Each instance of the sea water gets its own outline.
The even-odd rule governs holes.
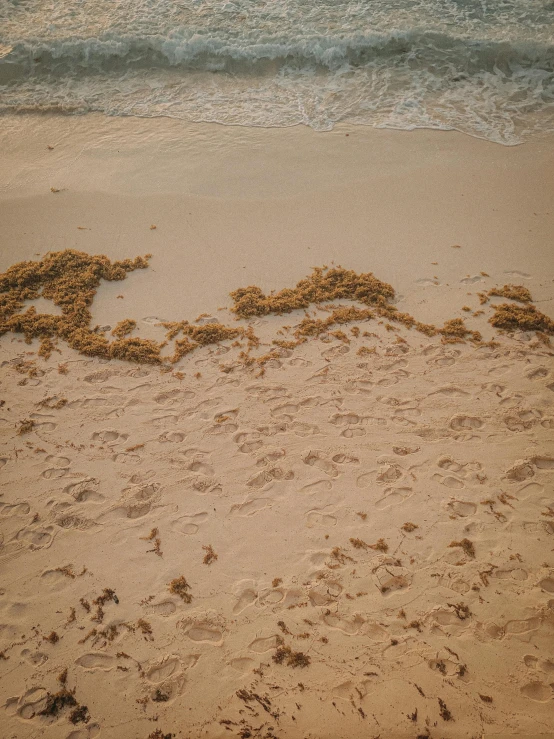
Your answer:
[[[318,130],[329,130],[338,122],[405,129],[424,127],[458,130],[504,144],[517,144],[538,132],[554,130],[554,0],[55,0],[0,0],[0,112],[40,112],[85,113],[92,110],[115,116],[168,116],[189,120],[264,127],[304,124]]]

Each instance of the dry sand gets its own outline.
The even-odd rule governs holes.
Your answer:
[[[331,262],[373,273],[396,287],[398,308],[437,325],[458,316],[499,345],[448,344],[404,328],[393,332],[376,320],[341,327],[346,336],[324,334],[253,368],[243,367],[231,342],[195,351],[168,371],[83,357],[63,346],[45,362],[17,335],[2,338],[1,388],[0,687],[2,737],[64,739],[175,737],[294,739],[551,736],[554,690],[554,374],[551,349],[532,334],[496,335],[487,321],[492,305],[480,306],[477,292],[509,282],[529,287],[538,307],[553,318],[552,248],[554,175],[552,138],[509,149],[455,134],[378,131],[340,127],[327,135],[299,129],[260,131],[158,121],[23,117],[3,120],[0,206],[3,219],[1,269],[52,250],[75,248],[116,258],[153,253],[150,268],[100,287],[92,312],[102,327],[133,317],[137,336],[162,338],[158,320],[231,320],[229,291],[252,283],[268,289],[292,286],[315,266]],[[66,684],[88,720],[72,725],[70,705],[53,717],[39,715],[67,667]],[[280,328],[299,324],[304,312],[249,321],[269,352]],[[190,587],[172,594],[169,583],[182,576]],[[16,433],[25,418],[34,422],[29,434]]]

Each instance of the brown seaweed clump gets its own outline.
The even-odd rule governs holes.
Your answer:
[[[292,667],[301,667],[303,668],[309,666],[311,661],[310,657],[302,652],[295,652],[290,647],[281,645],[276,650],[272,657],[273,661],[277,664],[285,664]]]
[[[247,332],[242,328],[228,327],[218,323],[211,323],[199,326],[195,326],[187,321],[181,321],[177,322],[168,322],[162,323],[162,326],[167,329],[166,338],[170,341],[180,334],[184,337],[176,340],[174,353],[170,361],[174,363],[201,346],[206,346],[215,344],[225,340],[234,339],[238,337],[246,336]]]
[[[554,335],[554,320],[553,320],[541,312],[533,305],[517,305],[504,303],[499,305],[494,306],[494,314],[488,321],[496,328],[507,331],[521,330],[522,331],[534,331],[549,335]]]
[[[190,586],[183,575],[178,578],[174,578],[169,584],[169,592],[178,596],[186,603],[191,603],[192,599],[192,595],[188,591],[190,590]]]
[[[430,336],[434,335],[438,332],[434,326],[418,322],[408,313],[399,312],[391,303],[395,296],[395,292],[391,285],[380,280],[371,273],[359,273],[339,267],[330,269],[326,267],[316,267],[310,276],[302,280],[293,288],[286,288],[278,292],[267,295],[258,287],[250,286],[233,291],[230,295],[234,302],[231,310],[239,318],[288,313],[298,309],[306,309],[311,305],[336,300],[350,300],[359,302],[374,309],[378,316],[404,325],[408,328],[414,328]],[[302,322],[296,333],[297,338],[320,334],[334,323],[345,323],[355,320],[366,320],[372,316],[371,310],[367,312],[357,309],[339,308],[329,322],[314,321],[307,319]]]
[[[132,331],[137,327],[136,321],[131,319],[124,319],[116,324],[116,325],[112,331],[112,335],[119,339],[122,339],[132,333]]]
[[[344,324],[355,321],[364,321],[374,317],[374,312],[368,309],[360,309],[353,306],[346,307],[342,306],[335,310],[324,320],[318,319],[314,319],[307,317],[303,319],[295,330],[294,334],[298,339],[311,336],[317,336],[329,330],[330,327],[337,324]]]
[[[26,261],[15,264],[0,276],[0,335],[10,332],[23,334],[29,344],[35,337],[41,340],[40,354],[47,358],[55,347],[54,341],[59,338],[83,355],[107,358],[120,358],[132,361],[159,362],[159,347],[153,352],[155,342],[147,342],[140,352],[142,339],[122,339],[115,343],[113,351],[108,340],[101,331],[91,328],[92,315],[90,310],[96,291],[102,280],[117,281],[125,279],[129,272],[147,267],[149,256],[112,262],[104,255],[93,256],[72,249],[48,253],[41,261]],[[41,314],[32,306],[22,313],[25,301],[34,300],[41,297],[52,301],[61,311],[63,315]]]
[[[64,687],[61,690],[54,694],[48,692],[46,698],[46,705],[44,709],[38,713],[38,715],[45,716],[52,716],[56,717],[66,707],[73,707],[78,705],[73,693],[73,692]]]
[[[351,270],[346,270],[340,267],[331,269],[317,267],[310,276],[298,282],[294,288],[286,288],[276,293],[265,295],[259,287],[251,286],[234,291],[230,294],[235,304],[231,309],[238,317],[243,318],[267,315],[271,313],[281,314],[290,312],[296,309],[304,309],[312,304],[341,299],[355,300],[369,306],[381,306],[385,309],[396,294],[392,286],[379,280],[371,273],[358,274]]]
[[[468,337],[471,341],[480,342],[482,339],[480,332],[471,330],[466,327],[462,318],[456,318],[445,322],[443,328],[438,330],[438,333],[442,335],[444,343],[459,343],[464,341]]]
[[[526,288],[520,285],[507,284],[500,288],[494,288],[488,291],[486,295],[491,297],[494,296],[502,297],[523,303],[532,303],[532,297],[530,291]]]

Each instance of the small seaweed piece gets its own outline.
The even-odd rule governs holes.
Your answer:
[[[47,692],[45,708],[37,714],[40,715],[57,717],[61,710],[67,706],[73,707],[78,705],[73,692],[64,687],[61,690],[54,694]]]
[[[31,432],[36,424],[34,420],[30,419],[25,419],[20,422],[17,432],[18,435],[23,435]]]
[[[380,538],[376,543],[372,545],[367,545],[372,549],[385,553],[388,551],[389,547],[388,545],[383,538]]]
[[[157,688],[154,693],[152,700],[154,702],[165,702],[169,701],[170,696],[166,693],[163,693],[160,688]]]
[[[140,537],[142,540],[154,542],[154,548],[146,551],[148,552],[146,553],[153,552],[160,557],[164,554],[161,550],[161,539],[157,528],[153,528],[150,533],[147,537]]]
[[[206,553],[203,559],[203,564],[209,565],[218,559],[218,556],[213,549],[212,545],[205,545],[201,547]]]
[[[453,541],[449,544],[449,548],[459,547],[463,549],[467,556],[474,559],[476,555],[474,545],[469,539],[465,538],[460,541]]]
[[[310,657],[301,652],[294,652],[289,646],[279,645],[271,659],[277,664],[281,664],[285,663],[287,666],[296,667],[307,667],[311,661]]]
[[[97,610],[95,614],[90,620],[100,623],[103,621],[104,613],[103,606],[111,600],[116,601],[115,591],[109,588],[105,588],[100,596],[97,597],[92,603],[97,606]]]
[[[174,579],[169,583],[169,592],[178,596],[186,603],[191,603],[192,599],[192,595],[188,591],[190,590],[190,586],[183,575],[179,577]]]
[[[74,724],[80,723],[82,722],[87,724],[90,719],[90,715],[88,711],[88,706],[80,705],[72,711],[69,716],[69,721]]]
[[[445,721],[452,721],[454,720],[452,715],[445,703],[440,697],[438,700],[440,710],[440,714],[441,718]]]
[[[410,533],[419,528],[419,526],[411,522],[407,522],[403,524],[401,528],[406,532]]]
[[[455,610],[457,616],[460,620],[464,620],[468,619],[471,615],[471,611],[469,607],[464,604],[460,602],[461,603],[454,604],[448,603],[447,605]]]
[[[137,622],[137,627],[141,630],[143,634],[148,635],[152,635],[152,627],[150,623],[144,619],[140,618]]]

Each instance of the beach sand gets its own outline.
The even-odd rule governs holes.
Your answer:
[[[149,267],[100,286],[92,308],[93,321],[107,332],[125,318],[138,322],[133,335],[163,341],[162,320],[250,327],[262,343],[250,356],[271,355],[261,362],[240,361],[245,340],[200,347],[174,365],[158,367],[83,356],[60,342],[49,360],[37,356],[38,345],[11,333],[1,339],[0,690],[2,737],[58,739],[177,737],[292,739],[550,736],[554,690],[554,375],[551,346],[532,332],[499,333],[488,322],[499,296],[482,305],[477,294],[508,283],[527,287],[537,308],[553,319],[554,137],[507,148],[451,132],[403,132],[341,126],[326,134],[304,129],[249,129],[161,120],[23,116],[3,119],[0,200],[2,230],[1,268],[68,248],[116,259],[152,254]],[[258,316],[235,323],[229,292],[253,284],[267,292],[293,286],[319,265],[370,272],[395,288],[395,307],[437,327],[456,317],[483,334],[483,342],[451,343],[379,317],[337,326],[296,346],[271,344],[289,340],[306,313]],[[42,297],[36,310],[60,314]],[[312,305],[309,314],[324,319],[331,314]]]

